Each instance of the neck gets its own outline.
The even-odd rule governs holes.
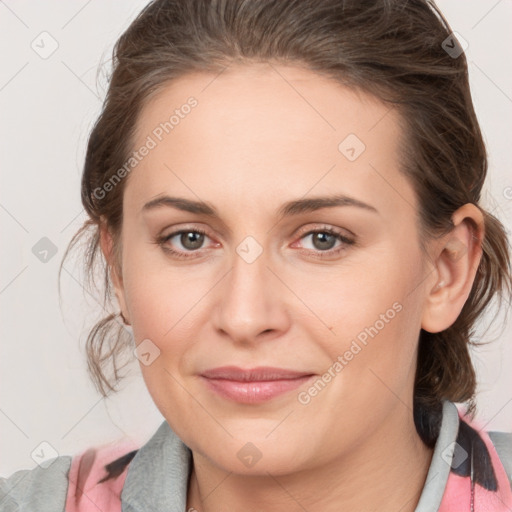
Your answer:
[[[187,501],[187,510],[206,512],[217,512],[221,510],[242,510],[249,512],[264,510],[270,512],[285,510],[301,512],[332,512],[342,510],[392,512],[414,512],[422,491],[432,456],[433,450],[425,446],[416,432],[411,411],[401,404],[389,416],[391,420],[388,425],[383,425],[359,446],[321,466],[317,466],[275,477],[270,474],[253,476],[241,475],[225,471],[213,465],[203,456],[193,453],[193,466],[189,482]]]

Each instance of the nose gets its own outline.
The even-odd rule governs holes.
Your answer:
[[[234,252],[232,260],[233,264],[231,270],[222,281],[222,286],[217,287],[217,298],[212,318],[215,328],[225,336],[227,336],[235,343],[247,345],[278,337],[288,330],[290,321],[285,299],[286,288],[278,278],[274,269],[269,268],[269,259],[265,250],[253,261]]]

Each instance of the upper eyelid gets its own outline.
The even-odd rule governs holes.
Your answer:
[[[346,228],[342,228],[331,226],[325,223],[319,223],[322,225],[317,225],[317,227],[313,227],[309,226],[299,228],[296,233],[296,236],[304,236],[313,232],[331,231],[337,234],[343,235],[343,232],[355,237],[356,235]],[[183,227],[177,228],[162,236],[162,238],[171,238],[176,235],[185,232],[198,232],[203,233],[210,238],[214,238],[209,234],[209,229],[195,226],[185,226]]]
[[[321,223],[321,225],[317,227],[309,227],[299,228],[297,235],[302,237],[313,232],[320,232],[324,231],[333,233],[344,237],[346,232],[349,237],[355,237],[356,235],[348,229],[332,226],[325,223]]]

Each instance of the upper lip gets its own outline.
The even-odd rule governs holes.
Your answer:
[[[297,371],[274,367],[259,367],[247,369],[243,369],[235,366],[225,366],[207,370],[201,373],[201,376],[212,379],[222,379],[238,381],[268,381],[286,379],[295,379],[306,376],[312,375],[313,373]]]

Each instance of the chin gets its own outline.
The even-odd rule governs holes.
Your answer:
[[[280,475],[288,474],[303,469],[307,463],[300,439],[295,440],[289,436],[277,437],[273,439],[265,438],[265,434],[251,436],[250,432],[246,432],[242,439],[237,436],[227,439],[224,435],[224,442],[211,440],[212,444],[204,446],[203,440],[192,449],[208,459],[219,468],[227,472],[232,472],[236,474],[257,476]],[[285,437],[287,442],[282,442]],[[211,445],[215,443],[215,448]]]

